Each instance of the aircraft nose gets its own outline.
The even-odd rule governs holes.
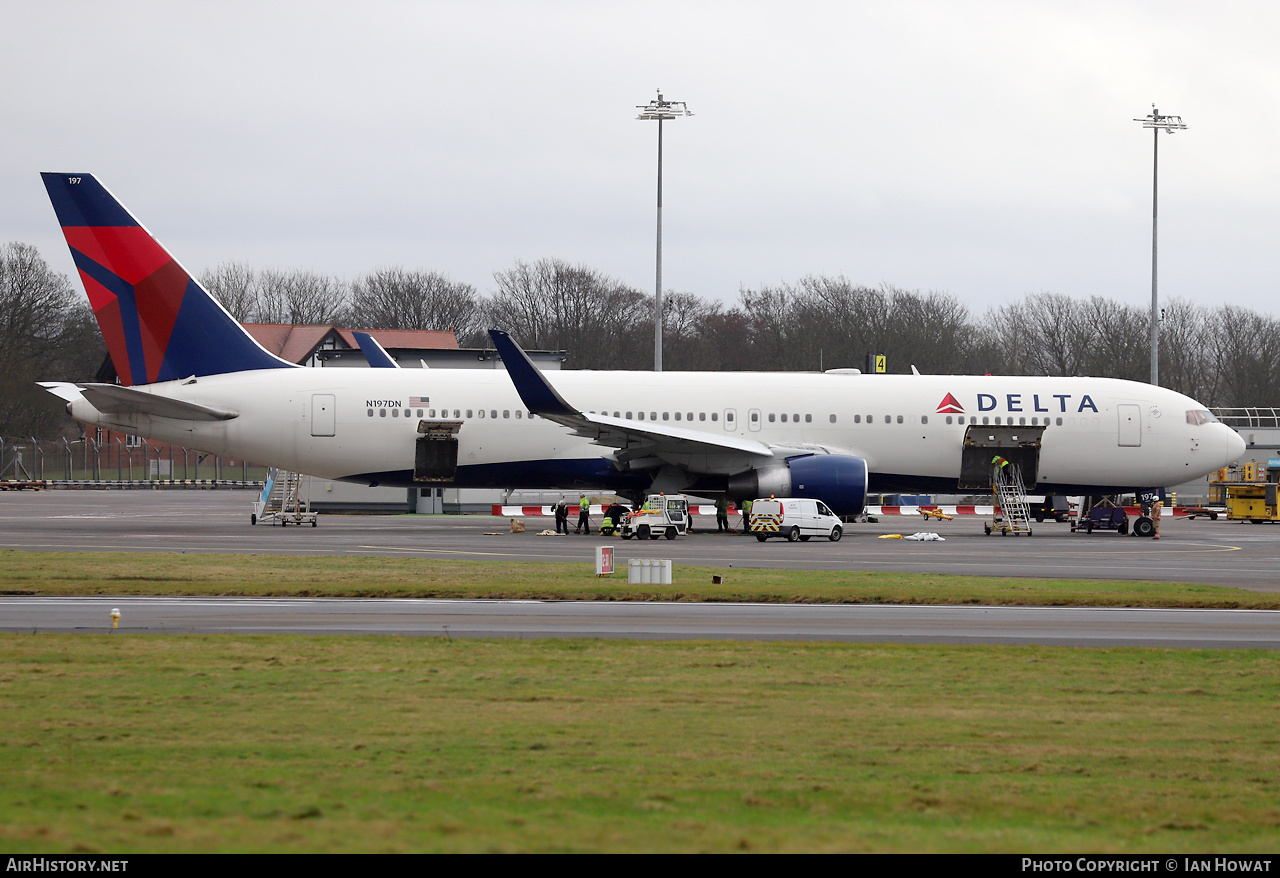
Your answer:
[[[1226,454],[1225,463],[1231,463],[1236,461],[1243,456],[1246,450],[1246,444],[1242,437],[1234,430],[1223,425],[1227,431],[1226,442]]]

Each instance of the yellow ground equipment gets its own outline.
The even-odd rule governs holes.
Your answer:
[[[1271,473],[1277,471],[1263,463],[1245,462],[1219,470],[1208,477],[1211,494],[1211,504],[1221,503],[1226,506],[1228,520],[1246,520],[1254,523],[1280,521],[1280,504],[1277,497],[1278,485]]]

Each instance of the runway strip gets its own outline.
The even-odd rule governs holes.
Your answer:
[[[121,610],[120,628],[113,636],[148,634],[354,634],[453,637],[795,640],[863,641],[947,644],[1024,644],[1078,646],[1280,649],[1280,611],[969,607],[572,602],[387,599],[107,597],[0,597],[0,631],[12,633],[66,632],[110,635],[112,608]]]

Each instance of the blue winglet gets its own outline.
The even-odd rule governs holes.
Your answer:
[[[581,413],[568,404],[555,390],[522,349],[503,330],[491,329],[489,334],[520,397],[530,411],[547,418],[582,418]]]
[[[371,368],[400,368],[396,362],[376,340],[368,333],[360,331],[353,331],[352,333]]]

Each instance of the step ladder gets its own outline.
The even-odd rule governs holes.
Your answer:
[[[995,531],[1005,535],[1032,534],[1030,511],[1025,488],[1019,467],[1012,463],[1006,466],[996,466],[993,474],[992,487],[994,502],[992,522],[984,526],[985,532],[988,536]]]
[[[317,513],[310,511],[309,504],[310,477],[295,472],[270,468],[261,495],[254,503],[254,511],[251,517],[251,524],[262,522],[284,526],[291,523],[298,525],[310,523],[314,528],[317,524]]]

